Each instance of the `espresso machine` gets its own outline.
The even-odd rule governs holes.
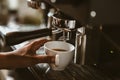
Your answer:
[[[88,14],[89,10],[89,0],[68,0],[70,1],[64,0],[54,0],[56,1],[50,0],[27,0],[28,6],[29,6],[35,9],[37,9],[39,8],[44,10],[44,16],[46,27],[45,29],[37,30],[33,31],[19,32],[12,32],[5,35],[1,34],[3,33],[0,34],[2,38],[1,39],[0,45],[1,47],[6,46],[10,46],[15,45],[22,42],[27,40],[36,38],[41,37],[50,36],[48,37],[52,40],[59,40],[68,42],[74,45],[75,47],[75,53],[73,61],[74,63],[82,65],[88,64],[91,65],[96,65],[98,60],[98,54],[95,53],[99,52],[98,47],[97,45],[93,45],[92,43],[97,44],[99,44],[99,39],[96,40],[96,38],[100,38],[95,36],[99,36],[99,34],[97,34],[98,28],[94,28],[88,24],[88,20],[89,18]],[[95,33],[97,35],[92,35]],[[96,48],[94,51],[94,47]],[[24,33],[24,37],[23,35]],[[68,10],[69,9],[71,10]],[[91,46],[93,47],[90,47]]]
[[[98,22],[94,22],[97,20],[94,20],[96,16],[96,12],[90,10],[92,5],[90,5],[90,0],[27,0],[28,6],[29,6],[34,9],[43,9],[46,28],[45,29],[27,32],[14,32],[4,35],[1,32],[0,35],[1,38],[0,43],[0,47],[2,47],[5,45],[9,45],[9,46],[17,44],[30,39],[48,36],[46,37],[52,40],[58,40],[65,41],[74,45],[75,47],[75,52],[73,60],[73,63],[81,66],[91,65],[98,68],[108,72],[115,72],[115,73],[119,71],[119,64],[118,65],[118,67],[113,64],[116,63],[116,64],[119,63],[119,54],[120,49],[118,45],[107,35],[104,33],[107,32],[109,33],[113,31],[113,27],[111,28],[104,27],[104,25],[95,24]],[[39,64],[34,67],[28,67],[28,69],[32,72],[36,74],[35,70],[38,72],[44,72],[48,71],[44,68],[41,70],[39,69],[41,64]],[[114,38],[115,34],[114,36],[112,32],[112,35]],[[114,29],[115,31],[113,32],[116,32],[115,27]],[[119,29],[116,31],[119,32]],[[23,35],[20,34],[24,34],[24,38]],[[47,65],[43,65],[41,66],[45,66]],[[13,40],[17,39],[16,40],[16,41]],[[15,34],[14,36],[12,35]]]
[[[47,26],[46,26],[47,28],[52,30],[52,36],[51,34],[50,39],[55,40],[59,40],[68,42],[74,45],[75,47],[75,53],[73,61],[74,63],[82,65],[87,64],[96,64],[93,62],[87,62],[91,60],[84,61],[86,60],[86,41],[87,39],[86,34],[87,28],[85,24],[86,24],[85,20],[86,16],[88,16],[87,12],[88,10],[88,5],[87,5],[89,1],[87,0],[83,1],[85,0],[79,0],[81,1],[77,0],[74,1],[70,0],[71,1],[63,0],[58,0],[60,1],[56,0],[55,1],[53,0],[28,0],[28,6],[29,6],[35,9],[41,8],[42,10],[43,3],[46,9],[43,10],[47,10],[45,12],[45,19],[47,19]],[[70,7],[68,8],[75,11],[76,12],[71,12],[68,10],[67,12],[67,8]],[[64,4],[64,6],[61,6],[61,4]],[[80,9],[80,11],[76,11],[78,10]],[[82,6],[83,8],[81,8]],[[83,10],[84,9],[84,12]],[[79,14],[80,13],[82,14]],[[81,19],[82,18],[84,19]]]

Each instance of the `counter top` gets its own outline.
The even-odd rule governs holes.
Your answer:
[[[34,76],[35,78],[36,76],[36,80],[112,80],[112,78],[111,78],[107,75],[103,73],[96,68],[92,66],[84,65],[83,66],[75,64],[73,64],[73,63],[69,65],[65,70],[61,71],[55,71],[51,69],[50,69],[49,65],[45,64],[39,64],[33,67],[30,67],[28,68],[30,72],[31,71]]]

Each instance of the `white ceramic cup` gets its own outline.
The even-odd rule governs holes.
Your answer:
[[[58,71],[63,70],[64,70],[72,60],[73,58],[75,48],[74,45],[71,44],[66,42],[60,41],[51,41],[44,44],[44,49],[46,54],[49,55],[53,56],[54,54],[56,56],[55,60],[55,64],[50,64],[50,66],[51,66],[53,70],[60,70]]]

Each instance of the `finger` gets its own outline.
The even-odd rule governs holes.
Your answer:
[[[36,40],[32,43],[32,46],[35,52],[37,50],[47,42],[50,40],[44,39],[38,39]]]

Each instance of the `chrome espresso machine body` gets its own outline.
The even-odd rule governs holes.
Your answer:
[[[85,54],[84,50],[85,46],[85,27],[81,26],[75,19],[67,15],[62,13],[63,12],[57,12],[57,15],[56,13],[52,16],[51,17],[50,22],[48,22],[52,24],[47,27],[52,28],[52,32],[53,34],[51,38],[53,40],[59,40],[68,42],[74,45],[75,45],[75,53],[73,62],[79,64],[84,64],[85,62],[84,63],[85,59],[84,61]]]
[[[89,36],[89,31],[91,31],[91,27],[90,29],[89,26],[85,26],[87,25],[87,20],[89,16],[88,17],[89,7],[89,0],[68,0],[70,1],[64,0],[54,0],[56,1],[50,0],[28,0],[28,5],[33,8],[40,8],[42,9],[42,6],[45,6],[44,13],[45,11],[45,15],[47,15],[47,28],[52,29],[52,34],[51,39],[54,40],[60,40],[68,42],[74,45],[75,45],[75,53],[73,62],[77,64],[84,65],[86,64],[93,65],[97,64],[96,61],[98,55],[95,55],[95,57],[93,52],[91,55],[89,53],[91,53],[90,50],[91,49],[87,48],[87,44],[89,47],[89,42],[87,36],[88,34]],[[88,54],[90,55],[88,57],[87,53]],[[89,49],[88,51],[85,50]],[[37,7],[36,6],[37,4]],[[45,18],[46,20],[46,17]]]

